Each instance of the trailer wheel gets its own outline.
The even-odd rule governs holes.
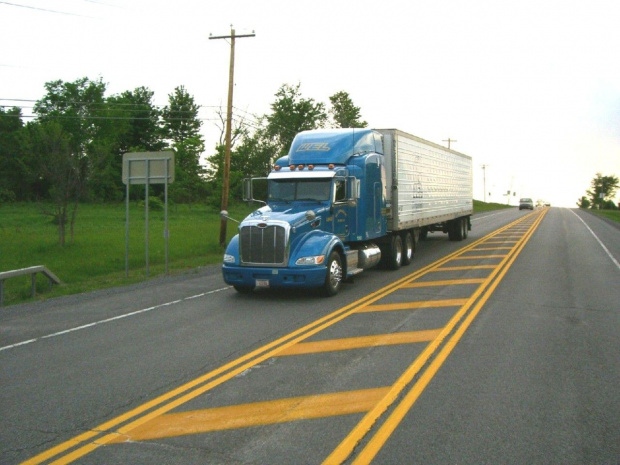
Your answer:
[[[403,252],[401,260],[401,265],[406,266],[410,264],[413,259],[414,249],[414,239],[410,231],[408,231],[403,234],[403,240],[402,238],[403,246]]]
[[[463,238],[463,223],[461,218],[459,218],[454,220],[450,220],[448,224],[448,235],[450,241],[461,241]]]
[[[387,264],[388,268],[392,270],[396,270],[400,268],[402,260],[403,252],[403,244],[400,235],[393,235],[391,239],[389,252],[388,253],[388,260]]]
[[[324,291],[327,296],[332,296],[337,294],[341,286],[343,275],[343,269],[340,255],[334,250],[330,255],[327,264],[327,273],[324,285]]]
[[[466,217],[462,217],[464,218],[461,218],[462,229],[462,233],[461,235],[463,240],[468,238],[468,218]]]

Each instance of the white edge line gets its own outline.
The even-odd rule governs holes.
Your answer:
[[[153,310],[183,302],[183,301],[190,300],[230,289],[230,287],[225,287],[177,300],[146,308],[129,313],[113,317],[76,327],[28,340],[16,343],[8,346],[0,347],[0,352],[36,342],[41,340],[55,337],[103,324],[122,319],[133,316]]]
[[[620,269],[620,264],[611,253],[603,243],[593,231],[580,216],[576,214],[573,210],[568,210],[572,213],[579,219],[594,237],[618,269]]]

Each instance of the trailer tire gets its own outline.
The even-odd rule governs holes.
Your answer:
[[[342,262],[339,252],[333,251],[330,255],[327,264],[327,273],[324,285],[324,293],[329,297],[337,294],[341,286],[343,279],[343,273]]]
[[[400,235],[393,235],[390,242],[387,260],[387,267],[392,270],[396,270],[400,268],[402,260],[403,252],[403,245],[402,240]]]
[[[413,259],[414,251],[414,238],[410,231],[406,231],[402,237],[403,251],[401,261],[401,266],[406,266],[410,264]]]
[[[467,239],[468,235],[469,224],[468,223],[468,219],[467,217],[463,217],[462,219],[461,217],[462,229],[462,240]]]
[[[457,219],[449,221],[448,226],[448,235],[450,241],[461,241],[463,238],[463,226],[462,218],[457,218]]]

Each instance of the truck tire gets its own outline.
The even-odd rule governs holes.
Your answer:
[[[327,264],[327,274],[325,279],[324,288],[325,294],[329,297],[337,294],[342,284],[343,276],[342,260],[338,252],[334,251],[330,254]]]
[[[414,249],[414,238],[410,231],[406,231],[402,236],[403,250],[401,261],[401,266],[406,266],[410,264],[413,259]]]
[[[252,292],[254,288],[253,286],[241,285],[233,285],[234,289],[239,293],[244,294],[248,294]]]
[[[395,270],[399,269],[401,265],[403,252],[403,245],[402,240],[400,235],[393,235],[391,238],[387,259],[387,265],[388,269]]]
[[[469,226],[467,217],[463,217],[462,219],[461,217],[462,229],[462,240],[467,239],[468,235]]]
[[[448,226],[448,235],[450,241],[461,241],[463,238],[463,226],[462,218],[457,218],[457,219],[449,221]]]

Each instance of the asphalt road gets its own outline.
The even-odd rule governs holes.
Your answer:
[[[397,271],[369,270],[331,299],[310,292],[258,292],[246,297],[225,286],[216,267],[138,285],[0,309],[0,463],[153,463],[177,464],[453,463],[620,464],[620,228],[582,211],[554,208],[532,212],[513,209],[476,215],[467,241],[450,243],[445,235],[432,235],[420,244],[412,264]]]

